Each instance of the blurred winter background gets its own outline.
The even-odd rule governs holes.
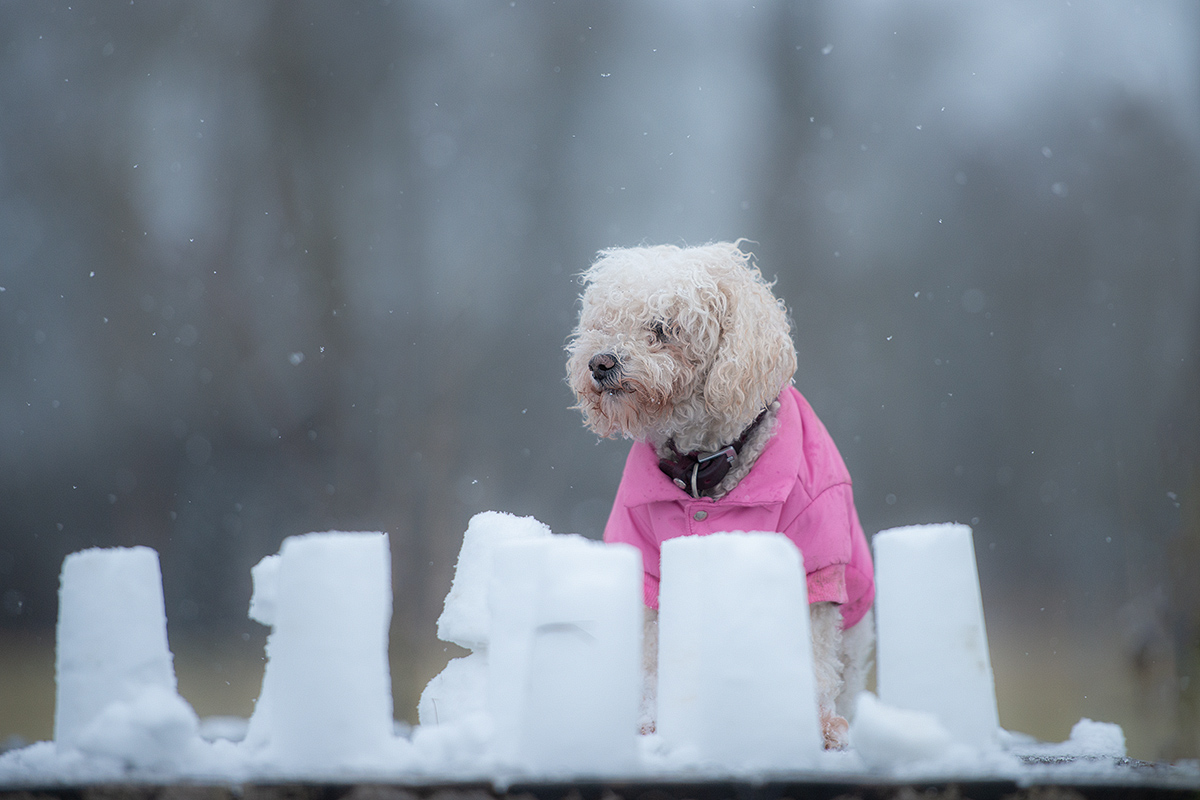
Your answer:
[[[433,629],[469,516],[486,508],[536,516],[557,531],[599,536],[628,446],[586,434],[565,385],[562,348],[576,312],[577,275],[601,247],[745,237],[792,310],[801,364],[795,380],[824,418],[855,476],[859,513],[869,533],[900,524],[957,520],[974,526],[1003,725],[1057,741],[1083,716],[1121,723],[1138,758],[1200,756],[1200,9],[1189,0],[1154,2],[585,2],[78,2],[0,3],[0,742],[51,737],[57,576],[63,555],[88,546],[147,544],[159,550],[181,691],[201,714],[248,714],[260,686],[263,629],[246,618],[251,566],[291,534],[330,529],[390,531],[396,598],[391,650],[397,714],[413,720],[417,692],[450,656]]]

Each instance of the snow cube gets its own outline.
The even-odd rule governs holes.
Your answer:
[[[152,701],[167,696],[181,708],[187,705],[177,696],[172,654],[169,650],[159,561],[156,551],[142,546],[130,548],[91,549],[69,555],[63,562],[60,587],[56,658],[57,689],[54,730],[57,747],[94,751],[93,744],[104,739],[104,731],[97,728],[97,721],[126,713],[128,709],[159,705]],[[196,717],[188,706],[173,717],[173,741],[186,741],[197,729]],[[117,757],[126,755],[118,743],[111,743],[104,752]]]
[[[873,539],[877,589],[876,600],[878,685],[880,701],[889,706],[934,714],[956,740],[979,748],[997,745],[999,722],[970,527],[958,523],[897,528],[878,533]]]
[[[474,515],[464,535],[451,588],[444,602],[444,609],[438,620],[438,635],[441,640],[451,642],[475,651],[467,657],[451,660],[443,671],[433,678],[422,693],[418,707],[418,716],[421,726],[438,726],[457,722],[477,713],[487,713],[487,647],[490,636],[491,615],[488,606],[488,592],[491,579],[493,554],[496,547],[508,542],[551,537],[549,528],[532,517],[519,517],[501,512],[489,511]]]
[[[625,772],[637,765],[637,718],[641,687],[642,567],[638,550],[627,545],[607,545],[572,535],[537,538],[501,544],[495,548],[490,592],[491,630],[488,658],[489,705],[495,726],[494,747],[498,763],[542,774],[598,775]]]
[[[658,731],[668,746],[704,763],[736,770],[781,770],[811,766],[823,748],[818,719],[806,579],[800,551],[780,533],[736,533],[674,538],[663,543],[659,622]]]
[[[310,772],[330,768],[375,763],[393,744],[393,712],[387,648],[392,599],[390,573],[391,565],[387,535],[380,533],[328,533],[288,537],[277,556],[269,556],[254,570],[255,596],[252,605],[255,617],[274,626],[268,639],[263,688],[243,745],[269,763]]]
[[[550,528],[532,517],[518,517],[502,512],[488,511],[476,515],[470,520],[460,551],[451,588],[445,600],[444,609],[437,622],[439,639],[473,650],[486,649],[490,622],[487,595],[492,569],[492,554],[502,543],[551,537]]]

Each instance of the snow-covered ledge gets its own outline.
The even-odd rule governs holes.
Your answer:
[[[757,759],[719,729],[695,740],[678,725],[647,735],[635,734],[641,688],[641,565],[637,551],[552,533],[536,520],[487,511],[470,521],[438,634],[473,651],[432,680],[421,701],[419,727],[394,726],[386,637],[391,613],[390,560],[386,533],[324,533],[292,537],[255,568],[251,617],[272,627],[262,690],[251,720],[200,719],[178,693],[167,638],[157,553],[147,548],[94,549],[67,556],[61,576],[55,739],[0,755],[0,799],[105,797],[380,798],[528,797],[637,798],[915,797],[930,789],[947,798],[1196,797],[1200,790],[1200,764],[1161,765],[1129,760],[1119,725],[1081,719],[1066,742],[1049,744],[998,729],[969,528],[935,525],[889,532],[877,539],[880,582],[881,697],[861,695],[848,751],[822,752],[807,735],[796,740],[805,752]],[[663,569],[711,570],[733,593],[720,602],[703,603],[703,625],[679,612],[662,615],[661,624],[691,626],[690,638],[675,636],[680,664],[708,631],[737,622],[737,594],[777,591],[800,609],[806,608],[802,565],[765,534],[703,548],[680,548],[680,560],[664,555]],[[754,627],[765,640],[738,639],[743,658],[727,652],[687,678],[695,691],[667,693],[669,704],[700,695],[724,709],[714,691],[774,654],[770,645],[797,617],[794,608]],[[978,639],[938,642],[943,633],[905,618],[905,602],[920,602],[921,567],[955,572],[962,597],[954,623],[977,631]],[[747,703],[766,715],[758,721],[724,710],[729,730],[816,725],[811,704]],[[942,647],[957,700],[952,710],[920,698],[920,658]],[[811,670],[811,652],[793,642],[780,649],[799,661],[772,667],[785,675]]]

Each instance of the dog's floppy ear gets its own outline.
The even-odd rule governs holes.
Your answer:
[[[796,369],[796,356],[785,306],[774,295],[747,253],[741,251],[736,243],[727,243],[727,256],[714,270],[718,288],[725,301],[719,345],[705,384],[705,405],[709,413],[722,416],[740,428],[752,421],[766,405],[770,403],[790,380]]]

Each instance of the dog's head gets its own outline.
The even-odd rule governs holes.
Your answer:
[[[779,393],[797,368],[785,307],[776,299],[749,255],[732,242],[689,248],[666,246],[605,250],[582,278],[585,286],[579,323],[568,345],[568,380],[589,428],[601,436],[623,436],[660,443],[671,437],[713,447],[733,440]]]

